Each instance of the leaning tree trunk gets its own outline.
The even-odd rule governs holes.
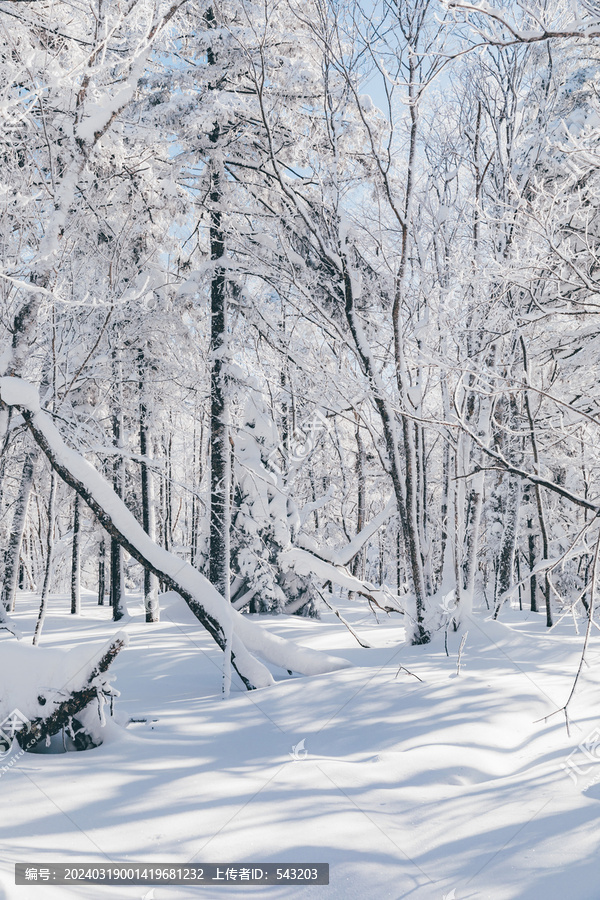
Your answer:
[[[294,643],[278,637],[238,613],[194,567],[150,540],[140,524],[99,472],[74,450],[69,448],[46,413],[41,410],[36,389],[20,379],[0,377],[0,400],[21,410],[25,423],[57,474],[78,493],[110,536],[115,537],[137,562],[148,567],[169,587],[179,593],[194,614],[231,661],[248,689],[271,685],[274,680],[270,672],[252,653],[282,668],[304,674],[319,674],[349,667],[350,662],[304,647],[297,647]]]
[[[406,470],[403,474],[399,451],[399,438],[394,411],[385,400],[385,392],[379,380],[375,363],[356,309],[353,284],[346,259],[342,257],[345,315],[363,371],[373,385],[373,398],[381,420],[388,460],[388,470],[391,478],[404,540],[407,561],[415,597],[415,614],[412,626],[412,644],[429,643],[430,635],[425,626],[425,583],[423,565],[419,543],[419,534],[414,493],[414,454],[405,460]],[[410,503],[407,494],[407,482],[411,493]],[[406,441],[410,446],[410,436],[406,435]],[[408,424],[405,416],[405,429]]]

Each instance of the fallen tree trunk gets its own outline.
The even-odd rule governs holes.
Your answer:
[[[94,513],[108,534],[119,542],[135,560],[155,574],[165,585],[179,593],[221,649],[225,651],[246,687],[250,689],[267,686],[274,682],[271,673],[247,648],[266,661],[304,675],[321,674],[351,666],[348,661],[300,646],[273,635],[232,608],[202,574],[191,565],[155,543],[102,476],[82,455],[67,446],[46,412],[41,410],[36,387],[16,377],[1,377],[0,382],[0,398],[6,405],[18,407],[34,438],[61,479],[75,490]]]
[[[40,695],[37,700],[40,706],[50,704],[48,714],[23,723],[14,730],[14,736],[22,749],[30,749],[37,743],[58,733],[64,728],[71,728],[73,718],[96,699],[101,706],[115,695],[107,679],[102,678],[121,649],[127,645],[127,635],[119,634],[113,639],[97,661],[86,679],[83,675],[81,687],[72,688],[66,700],[57,701],[58,694]]]

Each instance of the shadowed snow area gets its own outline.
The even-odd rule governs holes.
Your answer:
[[[340,611],[373,649],[361,649],[332,613],[318,621],[292,617],[260,617],[272,632],[352,660],[354,668],[312,678],[294,677],[272,667],[278,684],[249,694],[237,682],[228,701],[221,698],[222,655],[178,596],[164,595],[161,623],[146,626],[139,598],[129,598],[130,617],[119,623],[131,640],[110,669],[120,694],[101,746],[81,753],[18,756],[18,746],[0,759],[2,807],[0,898],[209,898],[240,897],[417,900],[488,898],[495,900],[596,900],[600,763],[577,746],[600,724],[596,637],[572,713],[576,721],[568,737],[562,714],[543,720],[566,701],[583,639],[567,621],[547,633],[541,615],[506,610],[500,624],[480,610],[469,623],[459,676],[456,657],[462,634],[448,633],[448,658],[441,631],[427,647],[406,647],[399,615],[378,623],[364,606],[339,604]],[[168,863],[329,862],[330,886],[85,887],[14,886],[14,862],[104,863]],[[88,594],[81,618],[70,616],[66,599],[52,598],[41,648],[93,648],[116,632],[108,608],[96,607]],[[35,624],[36,598],[25,593],[18,598],[16,618],[28,644]],[[560,768],[571,752],[580,774]],[[0,634],[0,654],[15,642]]]

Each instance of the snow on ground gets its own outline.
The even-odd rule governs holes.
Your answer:
[[[505,610],[503,623],[490,621],[484,609],[470,623],[459,677],[456,664],[460,635],[449,633],[447,658],[441,633],[430,646],[412,648],[403,644],[402,619],[396,616],[377,623],[365,607],[340,604],[340,610],[374,649],[363,649],[329,612],[322,621],[277,617],[264,620],[273,633],[349,658],[356,667],[306,679],[273,669],[279,683],[251,694],[238,687],[227,700],[221,699],[222,656],[179,597],[166,594],[161,624],[145,625],[141,602],[129,597],[130,618],[118,624],[131,638],[111,669],[121,694],[104,745],[89,751],[49,755],[25,754],[4,770],[18,748],[1,759],[0,899],[53,900],[59,897],[106,898],[297,898],[421,900],[488,898],[495,900],[596,900],[600,801],[600,740],[599,647],[595,636],[572,714],[578,722],[568,737],[562,716],[543,718],[566,701],[583,639],[566,620],[547,633],[541,615]],[[330,886],[63,887],[14,885],[14,862],[166,863],[329,862]],[[116,632],[108,608],[97,607],[88,594],[81,618],[69,616],[67,600],[53,597],[40,648],[97,646]],[[28,642],[35,624],[36,597],[21,594],[16,616]],[[570,777],[562,766],[570,755],[577,768]],[[0,654],[14,641],[0,632]],[[126,726],[130,718],[148,720]]]

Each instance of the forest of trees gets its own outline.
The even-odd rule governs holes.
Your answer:
[[[364,3],[359,0],[225,0],[204,3],[118,0],[0,2],[0,255],[0,625],[13,632],[19,589],[40,593],[39,641],[50,592],[71,596],[71,613],[80,614],[82,587],[123,618],[126,590],[143,591],[148,623],[158,619],[160,590],[178,590],[251,688],[269,682],[262,659],[308,675],[343,663],[265,634],[253,613],[317,616],[345,591],[379,615],[403,615],[411,642],[427,643],[433,630],[469,618],[475,603],[499,618],[506,603],[541,612],[549,626],[562,615],[584,617],[593,609],[600,513],[600,326],[600,19],[590,4],[575,11],[556,1],[529,10],[414,0]]]

